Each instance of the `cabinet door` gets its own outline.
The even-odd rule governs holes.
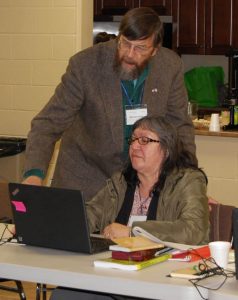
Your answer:
[[[173,0],[173,14],[174,32],[174,36],[173,40],[174,44],[174,48],[178,53],[182,54],[205,54],[205,13],[204,9],[206,0]]]
[[[206,4],[206,27],[205,34],[206,38],[205,44],[206,50],[206,54],[219,54],[224,55],[232,46],[232,24],[234,19],[232,13],[233,4],[238,1],[230,0],[209,0]]]
[[[95,16],[104,14],[119,15],[117,14],[122,15],[128,10],[132,8],[141,7],[151,7],[155,9],[159,14],[164,15],[171,15],[171,1],[173,0],[94,0],[94,14]]]
[[[177,51],[181,54],[212,54],[225,55],[231,47],[236,48],[238,47],[238,0],[233,0],[173,0],[173,7],[174,33],[173,42]]]
[[[173,0],[134,0],[134,7],[150,7],[154,9],[161,15],[171,15],[171,1]]]
[[[122,15],[127,11],[133,7],[134,0],[94,0],[94,14],[95,16],[100,15]]]
[[[232,12],[232,47],[236,49],[238,49],[238,1],[236,0],[237,1],[233,1]]]

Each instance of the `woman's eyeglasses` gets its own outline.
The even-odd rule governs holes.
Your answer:
[[[137,140],[140,145],[147,145],[149,143],[153,142],[160,143],[160,141],[159,140],[155,140],[148,137],[143,136],[141,137],[132,137],[128,139],[128,144],[130,145]]]

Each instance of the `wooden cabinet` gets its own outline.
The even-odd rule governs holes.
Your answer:
[[[172,0],[172,7],[174,27],[174,49],[181,54],[217,54],[224,55],[231,47],[238,48],[238,0]]]
[[[131,8],[133,1],[134,0],[94,0],[94,16],[107,15],[122,15]]]
[[[150,7],[157,11],[160,15],[171,15],[171,10],[172,0],[135,0],[134,3],[134,7]]]
[[[234,2],[233,0],[232,15],[232,39],[231,37],[232,43],[232,47],[236,49],[238,49],[238,1],[236,0]]]
[[[107,15],[122,15],[130,9],[143,6],[147,7],[151,7],[156,10],[159,14],[164,15],[170,15],[171,13],[171,1],[173,0],[115,0],[94,0],[94,15],[96,16]]]
[[[186,53],[195,54],[203,54],[203,46],[205,43],[205,29],[204,0],[173,0],[173,17],[174,37],[173,41],[174,49],[178,52],[182,54]]]

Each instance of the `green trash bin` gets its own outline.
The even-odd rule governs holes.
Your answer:
[[[185,85],[187,89],[189,99],[196,102],[199,107],[215,107],[219,106],[218,87],[224,85],[224,71],[222,67],[218,66],[213,66],[211,67],[197,67],[192,69],[188,71],[184,74]]]

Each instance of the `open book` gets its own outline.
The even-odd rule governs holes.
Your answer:
[[[190,245],[177,243],[171,242],[163,241],[151,234],[142,228],[138,226],[134,226],[136,227],[133,227],[132,231],[135,236],[141,236],[146,238],[152,241],[161,245],[161,244],[167,247],[168,247],[180,250],[185,250],[201,248],[203,246]]]

